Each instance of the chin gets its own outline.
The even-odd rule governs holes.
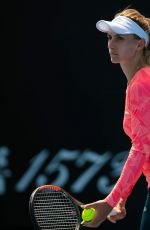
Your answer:
[[[118,56],[117,55],[113,55],[109,58],[111,58],[111,62],[115,64],[121,63],[120,62],[120,60]]]
[[[116,60],[112,59],[111,58],[111,62],[114,64],[119,64],[120,62]]]

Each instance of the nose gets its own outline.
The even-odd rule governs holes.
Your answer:
[[[114,48],[114,44],[115,46],[113,39],[109,39],[111,40],[108,40],[108,49],[110,49]]]

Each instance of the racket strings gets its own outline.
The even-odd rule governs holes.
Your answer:
[[[66,230],[68,229],[71,230],[79,229],[79,217],[75,206],[71,199],[70,199],[61,191],[49,191],[49,188],[47,192],[46,191],[42,192],[42,191],[38,192],[34,198],[34,215],[38,224],[40,227],[40,229],[49,230],[57,229]]]

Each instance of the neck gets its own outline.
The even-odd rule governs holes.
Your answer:
[[[127,79],[128,83],[129,83],[134,76],[138,70],[139,70],[143,67],[146,66],[143,60],[134,61],[134,59],[132,62],[128,63],[120,63],[121,68]]]

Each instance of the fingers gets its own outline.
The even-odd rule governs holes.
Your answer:
[[[115,224],[117,222],[114,216],[107,216],[107,219],[111,222]]]
[[[119,202],[119,206],[122,207],[124,206],[124,202],[122,198],[121,198]]]
[[[116,223],[116,218],[118,215],[119,213],[120,215],[120,210],[117,211],[116,209],[113,209],[109,214],[107,217],[108,220],[113,223]]]
[[[82,221],[81,224],[86,227],[91,228],[97,228],[99,226],[101,226],[99,225],[103,222],[102,218],[100,222],[99,217],[100,216],[96,213],[93,219],[94,220],[87,222],[89,221],[85,222],[87,221]],[[90,204],[82,205],[81,206],[82,209],[87,209],[95,207],[94,208],[96,207],[92,205],[94,204],[93,203]]]
[[[99,222],[99,220],[95,219],[90,222],[86,222],[82,221],[81,224],[86,227],[91,228],[96,228],[101,225],[101,223],[104,221]]]
[[[83,209],[93,208],[93,205],[91,204],[87,204],[85,205],[84,205],[79,206]]]
[[[107,216],[107,218],[110,222],[115,223],[120,220],[124,218],[125,218],[126,214],[126,211],[121,211],[123,212],[118,212],[118,214],[112,216],[110,215]]]
[[[122,207],[120,208],[124,207],[126,202],[121,198],[120,199],[118,203],[119,207]]]
[[[116,215],[121,213],[121,211],[116,209],[112,209],[112,210],[109,214],[108,216],[116,216]]]
[[[81,225],[86,227],[93,228],[93,224],[95,224],[95,220],[94,222],[95,216],[93,220],[88,222],[83,221],[82,220]],[[83,205],[79,206],[83,209],[86,209],[93,208],[93,205],[91,204],[85,204],[87,205]]]
[[[84,205],[81,205],[81,208],[86,209],[90,208],[94,208],[96,211],[96,213],[93,220],[91,222],[87,222],[81,223],[85,226],[91,228],[95,228],[101,225],[101,223],[105,221],[107,217],[107,216],[110,212],[112,209],[113,208],[109,205],[103,200],[99,200],[99,201],[92,203]]]

